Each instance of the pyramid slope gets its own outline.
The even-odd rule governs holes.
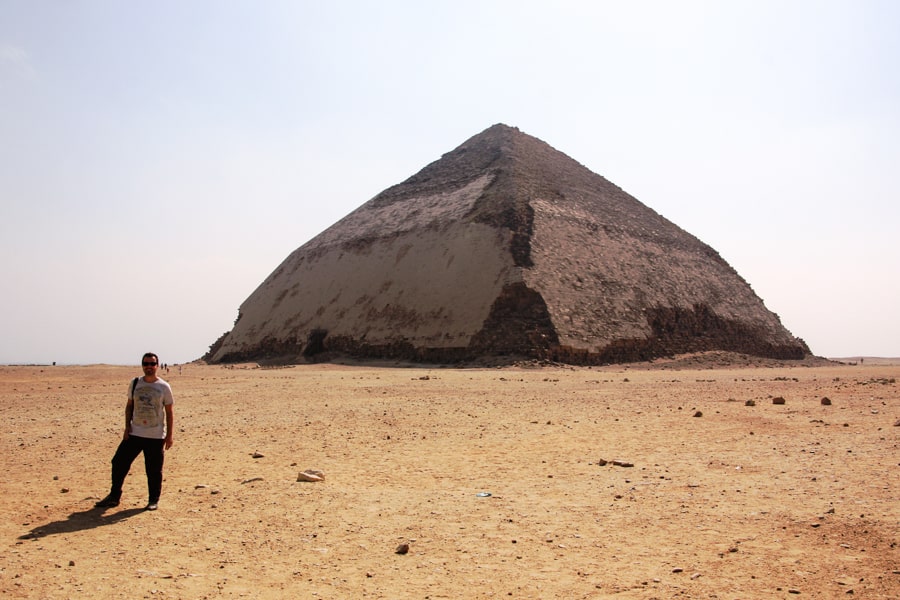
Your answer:
[[[357,356],[447,362],[499,355],[537,358],[587,364],[647,359],[682,352],[726,350],[776,358],[802,358],[810,353],[805,344],[787,331],[745,281],[712,249],[606,180],[542,141],[500,123],[475,136],[403,182],[385,190],[293,252],[242,304],[234,328],[213,345],[205,358],[213,362],[276,359],[294,361],[332,350]]]

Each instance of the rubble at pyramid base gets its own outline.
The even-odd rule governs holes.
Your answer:
[[[489,358],[494,363],[514,363],[527,360],[585,366],[595,366],[646,361],[690,353],[718,351],[779,360],[802,360],[811,356],[810,350],[801,339],[792,344],[772,344],[762,332],[755,332],[743,323],[721,319],[703,306],[696,306],[693,310],[657,309],[649,317],[655,334],[650,338],[617,340],[601,349],[578,348],[557,344],[554,332],[534,323],[507,322],[505,327],[489,327],[490,336],[481,336],[477,342],[467,347],[418,347],[402,339],[382,344],[373,344],[344,335],[330,338],[324,330],[313,331],[305,340],[266,338],[257,346],[222,356],[217,362],[224,363],[254,362],[288,364],[320,362],[346,357],[358,359],[380,360],[385,359],[430,364],[458,364],[484,362]],[[209,362],[214,349],[203,358]],[[503,334],[508,327],[509,337]]]

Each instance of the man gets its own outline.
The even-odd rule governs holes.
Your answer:
[[[135,458],[143,451],[148,487],[148,499],[147,510],[157,510],[162,487],[164,452],[173,446],[174,399],[170,385],[158,376],[159,360],[156,354],[147,352],[142,359],[143,377],[136,378],[129,385],[129,393],[126,407],[124,436],[112,460],[112,485],[109,494],[95,505],[102,508],[119,506],[124,481]]]

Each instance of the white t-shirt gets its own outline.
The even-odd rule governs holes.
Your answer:
[[[173,405],[174,399],[170,385],[165,380],[159,379],[151,383],[147,382],[141,377],[138,381],[133,394],[133,410],[131,426],[131,434],[140,437],[155,439],[166,439],[166,422],[164,406]],[[131,381],[128,385],[128,393],[131,394]]]

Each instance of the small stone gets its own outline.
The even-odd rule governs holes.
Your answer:
[[[324,480],[325,478],[324,472],[318,470],[312,469],[308,469],[301,472],[298,475],[297,481],[312,482],[319,482]]]
[[[61,488],[61,493],[63,493],[64,494],[69,492],[70,491],[69,488],[63,487],[65,488]]]
[[[697,410],[693,415],[693,417],[702,417],[703,415],[702,411]]]
[[[774,397],[772,403],[775,405],[784,405],[786,402],[785,398],[778,396],[780,397]]]
[[[754,400],[750,399],[752,400],[748,400],[745,402],[745,406],[755,406],[756,404],[755,400]]]
[[[70,560],[69,562],[69,566],[72,567],[76,566],[75,565],[75,561],[74,560]]]
[[[601,466],[606,466],[610,462],[604,459],[601,459],[598,461],[598,465]]]
[[[675,568],[673,568],[672,573],[681,573],[685,570],[683,568],[677,567]]]
[[[409,544],[403,543],[398,546],[395,551],[396,554],[404,555],[408,553],[409,551]]]
[[[827,397],[823,397],[821,400],[821,405],[828,406],[829,406],[832,404],[831,400]]]
[[[252,454],[252,458],[256,459],[263,458],[265,455],[259,452],[255,452]]]

